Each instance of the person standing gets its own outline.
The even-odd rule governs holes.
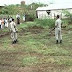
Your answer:
[[[8,20],[8,27],[10,32],[11,27],[10,23],[11,23],[13,18],[11,17],[9,17]]]
[[[1,25],[2,22],[0,18],[0,20],[0,30],[1,28],[2,23]]]
[[[2,17],[1,22],[2,26],[1,24],[2,27],[0,28],[4,29],[4,19]]]
[[[13,21],[11,20],[14,18],[10,17],[9,19],[9,23]]]
[[[58,42],[62,43],[62,39],[61,28],[62,22],[59,15],[57,15],[57,20],[55,22],[55,34],[56,40],[56,44],[60,43]]]
[[[5,18],[3,19],[4,21],[4,27],[5,25]]]
[[[11,32],[12,44],[15,44],[17,41],[17,35],[16,24],[14,21],[14,20],[13,18],[11,24],[10,22],[11,28],[10,30]]]
[[[25,15],[23,15],[23,20],[25,23]]]
[[[5,22],[5,27],[8,27],[8,19],[6,17]]]
[[[17,24],[20,24],[20,15],[18,13],[16,16],[17,20]]]

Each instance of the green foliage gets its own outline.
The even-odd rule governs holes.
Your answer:
[[[30,14],[26,15],[26,21],[34,21],[35,17],[34,14]]]
[[[35,19],[36,24],[42,26],[47,27],[45,26],[49,26],[49,28],[53,28],[55,24],[55,20],[53,19],[41,19],[43,20],[39,19]]]
[[[64,10],[63,11],[64,15],[65,13],[66,18],[65,23],[66,21],[68,25],[69,22],[69,24],[72,23],[72,13],[68,12],[70,11]]]
[[[62,24],[65,26],[67,26],[69,22],[69,20],[67,19],[62,19]]]
[[[37,4],[37,3],[33,3],[29,5],[22,5],[20,6],[21,7],[21,11],[20,12],[21,12],[21,14],[25,14],[28,15],[28,19],[27,20],[31,20],[32,22],[33,18],[35,18],[36,17],[36,10],[39,7],[43,6],[44,4]],[[35,16],[35,17],[34,17]],[[31,18],[31,19],[30,19]]]
[[[41,4],[33,3],[29,5],[24,5],[26,4],[22,5],[18,5],[20,4],[15,5],[11,5],[3,7],[0,11],[0,14],[8,14],[13,15],[19,13],[23,15],[24,14],[28,14],[26,15],[33,14],[35,17],[36,12],[35,14],[36,7],[37,8],[44,5],[45,4]],[[32,16],[31,15],[31,17],[32,17]]]
[[[71,15],[71,13],[69,11],[65,10],[62,12],[64,13],[66,17],[70,17]]]
[[[0,14],[8,14],[13,15],[17,13],[18,11],[19,13],[18,7],[15,5],[11,5],[7,6],[6,5],[3,9],[2,7]]]
[[[4,7],[0,13],[3,14],[8,14],[8,10],[5,8]]]
[[[45,5],[46,4],[42,4],[38,3],[40,4],[37,3],[33,3],[28,6],[31,10],[31,6],[32,6],[32,10],[36,10],[36,8],[40,7]]]

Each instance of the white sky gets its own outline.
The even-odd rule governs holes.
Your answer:
[[[42,3],[49,4],[49,2],[58,3],[64,4],[65,3],[72,3],[72,0],[0,0],[0,5],[2,5],[7,4],[5,5],[14,4],[20,4],[21,1],[25,1],[26,3],[27,4],[31,4],[29,3],[35,2],[40,3],[38,2]]]

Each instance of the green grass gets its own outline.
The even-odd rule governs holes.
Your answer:
[[[61,44],[55,44],[55,38],[52,34],[52,36],[49,36],[49,29],[46,28],[42,29],[40,33],[36,33],[35,35],[34,31],[33,33],[31,29],[31,31],[24,31],[24,32],[20,29],[22,28],[26,30],[31,27],[35,25],[32,25],[35,23],[31,22],[28,22],[23,24],[22,24],[18,26],[19,33],[18,34],[18,40],[19,42],[17,44],[13,45],[11,43],[10,35],[5,36],[1,38],[0,39],[0,66],[1,72],[10,72],[12,71],[10,70],[15,70],[12,72],[16,72],[16,69],[15,69],[16,68],[18,67],[21,68],[30,67],[32,69],[34,66],[36,69],[40,69],[40,72],[42,72],[41,70],[41,69],[45,70],[43,72],[49,72],[47,71],[48,69],[52,72],[54,71],[55,72],[71,72],[72,70],[72,37],[71,39],[72,35],[72,31],[70,29],[70,34],[69,31],[66,31],[66,34],[64,30],[62,33],[63,33],[63,43]],[[4,68],[8,66],[10,68],[6,69],[8,68]],[[49,67],[52,67],[52,69],[49,69]],[[14,68],[14,69],[12,67],[14,67],[16,67]],[[29,70],[27,71],[29,72]]]
[[[26,56],[28,57],[24,57],[22,61],[22,64],[25,65],[33,65],[38,63],[38,61],[37,57],[36,57]]]
[[[35,25],[37,23],[31,22],[26,22],[21,24],[17,27],[20,28],[25,28],[30,27]]]

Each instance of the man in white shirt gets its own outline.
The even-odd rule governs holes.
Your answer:
[[[5,27],[8,27],[8,21],[9,20],[5,19]]]
[[[17,24],[20,24],[20,15],[18,13],[16,16],[17,20]]]
[[[23,15],[23,20],[25,23],[25,15]]]
[[[0,28],[1,30],[1,25],[2,21],[0,19]]]
[[[57,15],[57,20],[55,22],[55,34],[56,40],[56,44],[58,44],[59,40],[61,44],[62,42],[62,37],[61,30],[61,26],[62,22],[59,15]]]
[[[10,31],[11,29],[11,37],[13,42],[11,43],[14,44],[17,42],[17,35],[16,26],[16,22],[15,24],[14,20],[13,18],[11,24],[10,22],[11,27]]]

